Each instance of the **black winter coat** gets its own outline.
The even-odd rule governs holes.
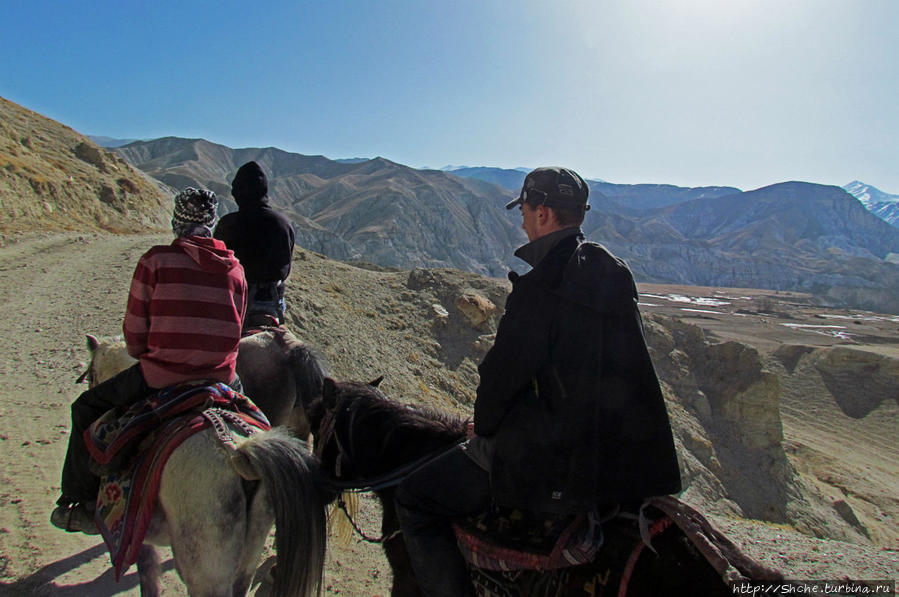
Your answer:
[[[475,406],[475,433],[492,439],[495,451],[491,467],[491,488],[497,503],[537,511],[563,513],[679,492],[681,484],[673,438],[661,390],[645,344],[635,284],[627,265],[596,243],[585,243],[579,233],[563,238],[530,272],[521,276],[510,274],[513,285],[493,346],[479,367],[480,379]]]
[[[216,227],[214,237],[224,242],[226,246],[234,252],[244,269],[247,281],[252,284],[276,282],[286,280],[290,272],[295,239],[294,232],[289,220],[271,207],[267,198],[257,200],[238,200],[239,210],[223,216]]]

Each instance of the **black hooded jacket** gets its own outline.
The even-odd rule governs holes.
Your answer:
[[[251,284],[268,283],[286,280],[290,272],[295,239],[294,231],[288,219],[271,207],[267,198],[257,199],[236,198],[240,210],[223,216],[216,227],[214,234],[215,238],[222,240],[236,255],[245,271],[247,281]]]
[[[509,274],[513,284],[493,346],[479,366],[480,379],[475,406],[475,433],[490,439],[495,449],[490,471],[492,493],[499,504],[546,512],[585,511],[595,506],[637,501],[645,497],[680,492],[681,483],[671,429],[660,387],[645,343],[635,284],[627,265],[596,243],[585,242],[579,230],[571,228],[526,275]]]

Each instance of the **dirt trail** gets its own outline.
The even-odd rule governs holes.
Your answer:
[[[84,333],[111,334],[119,333],[131,274],[138,257],[152,244],[165,241],[165,237],[66,235],[23,240],[0,249],[0,393],[0,448],[6,456],[0,462],[0,594],[93,595],[138,594],[135,570],[115,584],[106,550],[100,538],[62,532],[49,525],[49,515],[58,496],[61,465],[68,439],[69,405],[85,387],[74,384],[87,356],[84,346]],[[169,562],[165,580],[165,594],[183,594]]]

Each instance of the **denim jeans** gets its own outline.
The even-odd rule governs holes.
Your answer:
[[[425,596],[463,597],[474,593],[465,562],[458,548],[452,526],[453,519],[485,510],[490,502],[489,474],[469,458],[461,446],[457,446],[414,472],[401,483],[396,494],[397,513],[414,572]]]

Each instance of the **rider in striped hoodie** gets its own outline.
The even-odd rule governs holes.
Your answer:
[[[52,524],[66,530],[97,534],[91,508],[97,496],[99,480],[89,469],[89,458],[82,434],[94,421],[111,408],[126,407],[159,389],[190,380],[231,383],[235,380],[235,364],[247,300],[247,288],[243,269],[234,254],[211,235],[216,219],[217,199],[212,191],[187,188],[176,197],[172,225],[176,238],[170,245],[154,246],[140,258],[131,283],[123,329],[127,350],[139,363],[81,394],[72,405],[72,429],[62,474],[62,494],[51,516]]]

